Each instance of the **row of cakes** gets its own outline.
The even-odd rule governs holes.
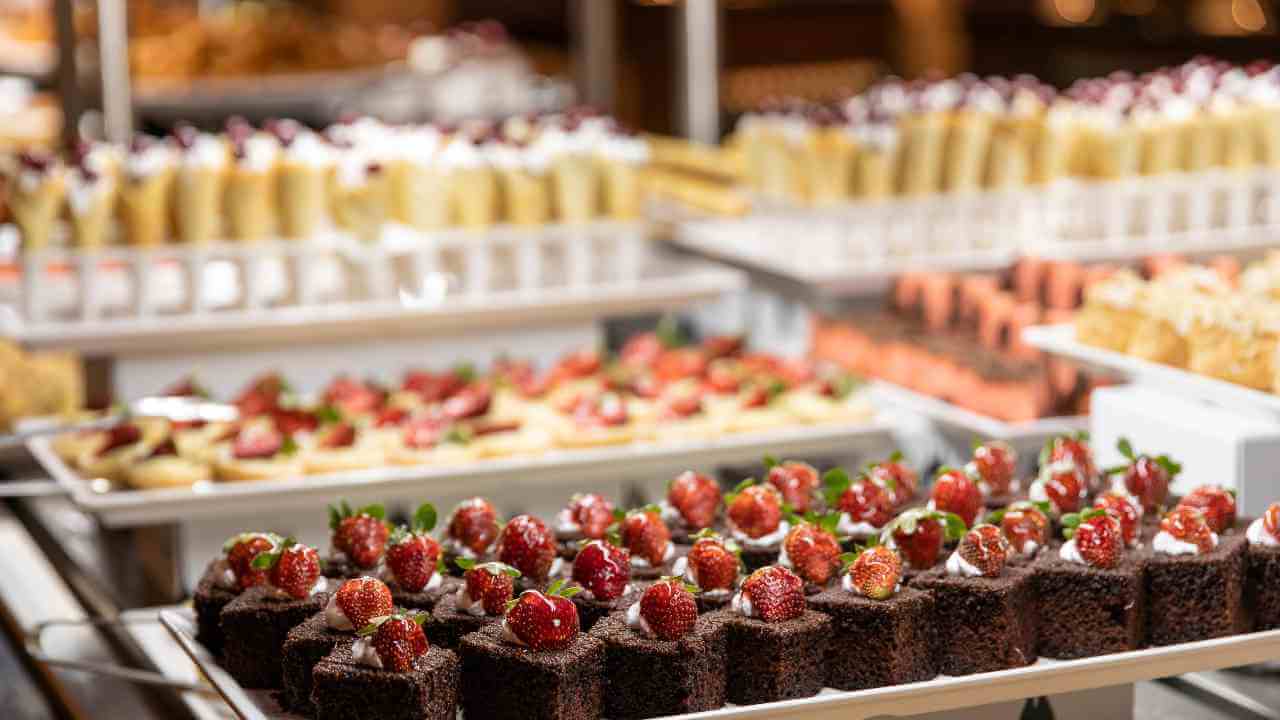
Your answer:
[[[376,709],[378,718],[452,718],[458,709],[478,717],[623,718],[657,717],[812,696],[824,687],[852,691],[1027,666],[1041,657],[1072,659],[1280,628],[1280,502],[1253,521],[1238,519],[1232,493],[1205,485],[1178,499],[1167,494],[1178,467],[1169,457],[1139,454],[1122,441],[1125,465],[1100,472],[1084,439],[1063,436],[1046,445],[1037,476],[1023,486],[1014,450],[999,442],[979,444],[965,467],[940,469],[926,498],[919,494],[916,473],[897,456],[871,465],[854,477],[837,468],[822,475],[807,462],[767,460],[764,478],[725,491],[717,480],[690,470],[671,480],[662,503],[624,511],[599,494],[575,494],[551,522],[524,513],[501,523],[495,505],[480,496],[458,504],[435,533],[437,510],[425,503],[401,526],[389,522],[383,506],[330,506],[328,554],[267,532],[249,531],[229,538],[200,579],[194,597],[197,638],[244,688],[275,689],[286,711],[320,719],[363,716],[352,709]]]
[[[834,107],[787,101],[743,116],[731,139],[743,149],[746,178],[753,189],[771,197],[826,204],[850,199],[1015,188],[1071,177],[1110,179],[1212,168],[1280,167],[1280,71],[1265,61],[1242,66],[1199,56],[1183,64],[1138,75],[1126,72],[1078,81],[1062,93],[1030,76],[980,78],[969,73],[945,80],[886,79]]]
[[[51,244],[57,222],[67,219],[73,246],[93,248],[117,241],[144,247],[170,242],[199,244],[222,240],[251,241],[269,237],[309,238],[331,224],[362,239],[375,239],[386,223],[395,222],[423,231],[459,226],[477,229],[504,222],[525,225],[639,217],[641,209],[640,169],[649,161],[648,143],[607,117],[583,109],[562,114],[512,118],[498,124],[479,123],[457,127],[429,125],[396,126],[363,116],[316,132],[290,120],[270,121],[261,129],[234,117],[221,135],[180,124],[168,139],[139,134],[127,147],[83,141],[66,158],[31,150],[10,159],[8,205],[25,247],[39,249]]]
[[[1280,391],[1280,368],[1275,359],[1280,337],[1280,254],[1272,253],[1233,276],[1195,265],[1176,266],[1147,281],[1131,271],[1123,271],[1090,289],[1074,324],[1080,342],[1264,391]]]
[[[721,435],[819,423],[859,423],[871,420],[872,409],[850,376],[805,360],[744,352],[737,338],[715,338],[700,346],[664,347],[654,334],[642,334],[628,342],[618,359],[607,362],[596,351],[573,352],[542,373],[523,362],[501,362],[485,377],[464,368],[440,372],[410,371],[395,388],[339,375],[311,403],[298,398],[278,373],[255,378],[234,401],[241,418],[237,423],[193,423],[141,417],[101,431],[63,435],[54,441],[54,449],[81,474],[135,488],[180,487],[217,480],[229,482],[278,479],[387,466],[459,465],[491,458],[534,455],[550,450],[644,443],[672,443],[709,440]],[[200,390],[186,381],[165,394],[186,395]]]

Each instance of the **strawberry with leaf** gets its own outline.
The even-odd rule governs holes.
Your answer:
[[[694,543],[686,557],[677,560],[673,572],[701,588],[704,593],[726,593],[735,587],[741,571],[741,550],[732,540],[727,540],[712,530],[704,529],[694,536]]]
[[[987,515],[986,522],[997,525],[1004,534],[1014,552],[1026,557],[1034,554],[1041,548],[1045,547],[1049,539],[1050,531],[1049,506],[1045,502],[1018,501]]]
[[[332,547],[344,556],[358,569],[372,569],[383,557],[389,533],[385,517],[385,508],[380,504],[373,504],[354,510],[344,498],[336,504],[329,506],[329,525],[332,532]]]
[[[352,648],[353,656],[359,657],[365,654],[368,648],[372,649],[377,662],[372,664],[379,669],[401,673],[414,671],[419,658],[427,654],[431,647],[422,627],[429,617],[426,613],[398,611],[393,614],[376,617],[357,631],[358,638]]]
[[[251,563],[253,569],[267,572],[269,583],[291,598],[304,599],[310,596],[319,588],[321,579],[321,568],[318,553],[314,548],[297,542],[292,538],[286,538],[272,551],[259,553]]]
[[[795,512],[803,514],[810,510],[820,484],[820,477],[817,469],[808,463],[787,460],[780,462],[771,456],[765,456],[764,463],[767,470],[765,480],[782,494],[783,501]]]
[[[921,571],[931,569],[937,565],[945,544],[959,541],[966,531],[967,527],[962,519],[956,514],[922,508],[913,508],[902,513],[885,527],[881,535],[881,542],[891,549],[897,550],[911,569]]]
[[[1235,526],[1237,509],[1234,491],[1211,485],[1203,485],[1195,488],[1180,500],[1179,506],[1196,508],[1202,511],[1209,526],[1216,533],[1222,533]]]
[[[670,532],[662,518],[660,508],[656,505],[651,504],[626,512],[615,509],[614,544],[629,550],[632,565],[639,569],[651,569],[663,566],[674,555],[674,547],[670,539]]]
[[[1128,439],[1121,437],[1117,443],[1117,450],[1126,460],[1126,464],[1110,468],[1105,471],[1106,475],[1122,474],[1123,487],[1130,494],[1137,498],[1143,510],[1149,512],[1158,512],[1167,500],[1171,483],[1181,471],[1181,466],[1166,455],[1154,456],[1136,453]]]
[[[894,550],[877,543],[857,552],[841,555],[840,560],[846,565],[842,583],[844,590],[875,600],[888,600],[899,590],[902,577],[902,560]]]
[[[792,515],[792,526],[783,542],[778,564],[791,568],[806,582],[819,587],[826,586],[839,569],[840,545],[835,533],[841,516],[835,512],[819,516],[815,513],[809,513],[802,517]]]
[[[508,603],[504,620],[507,633],[514,643],[538,651],[554,651],[568,648],[580,632],[580,624],[577,608],[569,598],[581,590],[577,586],[567,585],[563,579],[557,579],[550,584],[546,591],[526,590],[517,598]]]
[[[895,478],[885,475],[882,484],[875,482],[865,473],[852,480],[843,468],[835,468],[823,475],[824,495],[828,506],[838,512],[838,531],[841,535],[856,538],[865,538],[879,533],[893,519],[893,501],[892,494],[897,486]]]
[[[895,509],[902,507],[914,498],[918,491],[919,480],[916,472],[907,464],[901,451],[895,451],[887,459],[870,464],[866,470],[866,474],[875,484],[879,485],[888,492]]]
[[[728,522],[733,533],[745,540],[758,540],[771,537],[780,530],[783,522],[784,512],[782,496],[771,484],[757,484],[754,479],[748,478],[735,487],[733,491],[725,496],[727,506]]]
[[[391,532],[386,552],[386,564],[401,589],[411,593],[418,593],[438,587],[442,580],[443,571],[441,547],[430,533],[436,525],[437,515],[435,507],[429,503],[423,503],[416,511],[409,526],[398,526]]]
[[[479,563],[469,558],[461,557],[456,560],[457,566],[464,571],[464,584],[459,590],[457,596],[457,606],[460,611],[480,615],[498,616],[504,613],[507,605],[514,596],[514,581],[521,576],[520,571],[512,566],[497,562]],[[479,607],[480,613],[474,610]]]
[[[1064,515],[1062,519],[1064,537],[1069,541],[1060,549],[1060,557],[1103,569],[1112,569],[1119,565],[1125,544],[1121,523],[1105,509],[1091,508],[1082,512]]]

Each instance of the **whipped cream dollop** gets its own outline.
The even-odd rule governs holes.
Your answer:
[[[517,636],[510,628],[505,616],[501,624],[501,631],[504,641],[514,645],[525,647],[526,643]]]
[[[1088,564],[1080,553],[1076,539],[1072,538],[1062,545],[1059,551],[1059,559],[1077,564],[1084,565]]]
[[[359,637],[353,642],[351,650],[353,661],[358,664],[377,669],[383,669],[383,664],[374,646],[372,636],[368,637]]]
[[[327,626],[333,630],[344,631],[351,631],[355,629],[349,618],[338,604],[337,599],[338,593],[334,593],[329,599],[324,611]]]
[[[280,145],[276,138],[268,133],[255,133],[243,141],[240,147],[240,155],[237,161],[240,168],[253,173],[266,173],[274,166],[280,154]]]
[[[329,584],[327,578],[320,576],[312,587],[308,592],[308,597],[313,597],[318,594],[327,591]],[[287,600],[293,600],[297,599],[283,590],[277,587],[273,587],[271,594],[278,599]]]
[[[859,595],[863,595],[860,589],[857,588],[850,573],[845,573],[842,578],[841,583],[842,589],[847,592]],[[901,589],[901,583],[900,581],[895,584],[893,592],[895,594],[899,593]]]
[[[184,168],[189,169],[216,170],[225,166],[229,158],[226,144],[220,136],[208,133],[199,133],[195,137],[191,145],[181,152],[181,163]]]
[[[1248,542],[1252,545],[1271,547],[1275,547],[1280,546],[1280,540],[1266,530],[1263,518],[1256,518],[1248,527],[1246,531],[1246,535]]]
[[[701,588],[695,568],[688,560],[687,555],[676,559],[672,567],[672,575],[683,578],[690,583]],[[732,588],[726,588],[710,589],[702,588],[700,596],[705,598],[718,599],[727,597],[733,592]]]
[[[740,591],[733,596],[730,606],[732,611],[746,617],[757,617],[757,614],[749,596]]]
[[[782,521],[776,530],[772,532],[754,539],[730,523],[731,535],[741,546],[755,548],[766,548],[781,543],[790,531],[790,524],[786,521]]]
[[[866,521],[855,521],[850,514],[846,512],[841,512],[836,528],[837,535],[850,537],[856,539],[865,539],[880,534],[882,528],[876,526]]]
[[[215,564],[214,585],[225,590],[234,591],[238,589],[238,583],[236,575],[225,558],[218,560]]]
[[[626,615],[626,625],[646,637],[651,638],[656,637],[649,624],[641,614],[641,604],[638,600],[628,608]]]
[[[484,616],[487,614],[481,600],[472,598],[468,590],[467,584],[463,583],[458,589],[456,596],[456,606],[459,611],[476,617]]]
[[[1155,552],[1173,556],[1184,555],[1199,555],[1199,549],[1196,544],[1178,539],[1166,531],[1162,530],[1157,533],[1152,542],[1152,547]],[[1217,533],[1210,533],[1211,543],[1215,548],[1219,542]]]
[[[137,179],[146,179],[162,173],[172,167],[174,161],[172,150],[164,143],[156,142],[134,152],[130,152],[125,161],[125,169],[128,176]]]
[[[977,567],[965,560],[957,550],[949,556],[945,566],[947,574],[952,576],[969,577],[976,577],[982,575],[982,571]]]
[[[285,159],[293,163],[314,168],[328,167],[333,164],[334,160],[333,148],[326,143],[320,135],[310,130],[303,130],[296,135],[288,145],[283,148],[282,153]]]
[[[631,564],[633,568],[646,569],[653,567],[648,559],[635,555],[631,555]],[[662,557],[662,564],[669,562],[675,554],[675,544],[668,541],[667,545]]]
[[[1040,544],[1034,540],[1028,539],[1022,543],[1021,547],[1014,546],[1015,551],[1024,556],[1029,556],[1035,553],[1040,548]]]

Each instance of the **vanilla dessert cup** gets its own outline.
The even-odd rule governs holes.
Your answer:
[[[1004,102],[998,92],[990,86],[979,84],[970,88],[966,93],[962,104],[949,114],[949,129],[944,157],[944,186],[949,192],[968,193],[979,191],[983,185],[983,178],[996,119],[1004,111]]]
[[[568,131],[556,125],[541,129],[534,141],[534,146],[551,155],[551,174],[553,189],[553,202],[558,219],[563,222],[572,223],[590,222],[600,214],[601,198],[601,181],[596,163],[590,152],[588,141],[581,129]]]
[[[858,153],[858,143],[851,133],[842,126],[827,125],[817,129],[809,135],[804,156],[807,164],[806,181],[810,201],[816,205],[830,205],[846,202],[854,194],[854,183]]]
[[[639,218],[642,211],[641,171],[650,160],[650,149],[647,141],[637,135],[614,132],[604,138],[597,148],[603,191],[603,207],[605,215],[612,219],[627,220]]]
[[[440,155],[440,165],[446,174],[451,202],[459,225],[468,228],[485,228],[497,223],[498,207],[498,183],[497,174],[489,158],[490,149],[478,138],[459,135],[450,140]]]
[[[228,235],[236,241],[256,241],[270,236],[276,229],[275,207],[278,164],[280,156],[280,144],[270,133],[250,131],[246,138],[233,138],[232,161],[225,190],[224,209]]]
[[[111,153],[111,145],[95,144],[87,147],[67,173],[67,202],[73,246],[84,248],[100,248],[108,243],[111,223],[117,199],[118,169]]]
[[[278,182],[277,190],[279,230],[284,237],[295,239],[311,237],[320,229],[327,215],[326,204],[329,180],[333,172],[334,150],[315,132],[302,128],[291,121],[284,121],[277,127],[276,134],[282,146],[277,178]]]
[[[439,163],[439,156],[445,139],[437,128],[428,125],[403,129],[397,139],[402,159],[392,164],[393,217],[399,222],[419,230],[435,230],[449,227],[453,222],[453,206],[446,173]]]
[[[391,187],[389,174],[383,164],[359,148],[338,148],[336,170],[332,184],[331,211],[337,225],[349,231],[358,239],[364,242],[375,242],[389,217],[391,200]]]
[[[174,184],[174,225],[177,241],[192,244],[206,244],[218,239],[221,229],[222,196],[226,181],[230,154],[224,139],[216,135],[201,133],[187,126],[176,130],[174,141],[177,159],[177,168]]]
[[[53,158],[24,152],[19,159],[19,167],[9,200],[10,209],[21,236],[23,249],[42,249],[49,246],[66,191],[65,169]]]
[[[124,177],[120,187],[120,208],[125,240],[128,244],[141,247],[153,247],[164,243],[167,235],[171,187],[173,183],[175,162],[171,148],[166,144],[148,136],[139,135],[135,139],[124,162]]]
[[[503,206],[503,216],[507,221],[517,225],[534,226],[550,222],[553,212],[551,195],[550,156],[531,146],[523,146],[514,142],[504,142],[495,145],[490,154],[498,175]]]
[[[854,127],[854,132],[859,144],[859,150],[855,158],[853,190],[855,196],[867,199],[882,199],[892,196],[897,182],[899,159],[898,141],[900,136],[896,126],[887,122]]]

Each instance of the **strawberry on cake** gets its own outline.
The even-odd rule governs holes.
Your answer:
[[[463,501],[456,506],[451,513],[441,545],[446,566],[451,571],[455,568],[457,559],[462,558],[480,562],[491,559],[496,551],[495,547],[501,531],[496,511],[491,502],[481,497],[474,497]]]
[[[454,592],[456,581],[445,576],[440,544],[430,533],[435,527],[437,514],[433,504],[425,503],[418,507],[409,526],[400,525],[391,531],[386,548],[381,575],[391,589],[396,606],[430,612],[441,598]]]
[[[879,539],[881,543],[898,552],[904,561],[902,584],[909,584],[920,574],[937,567],[941,558],[944,545],[958,542],[967,530],[964,522],[957,514],[924,508],[912,508],[901,513],[886,526]]]
[[[259,554],[274,552],[284,540],[274,533],[246,532],[232,536],[224,543],[221,554],[209,564],[197,585],[192,599],[197,625],[196,639],[216,656],[222,652],[223,634],[220,623],[220,615],[223,608],[245,590],[268,582],[268,571],[253,566],[253,561]]]
[[[332,578],[349,578],[369,574],[378,574],[384,558],[389,531],[385,518],[385,507],[379,503],[371,504],[354,510],[345,499],[328,506],[329,526],[331,533],[331,544],[330,553],[324,564],[325,576]]]
[[[1135,453],[1128,438],[1120,438],[1116,448],[1127,461],[1124,465],[1107,469],[1106,474],[1118,476],[1113,482],[1112,490],[1122,491],[1135,498],[1144,515],[1152,526],[1158,525],[1169,497],[1169,487],[1182,468],[1166,455],[1153,456]]]
[[[1221,637],[1247,631],[1249,624],[1243,600],[1246,556],[1248,542],[1244,533],[1219,534],[1212,529],[1208,517],[1199,507],[1179,506],[1167,513],[1161,521],[1160,530],[1152,539],[1147,575],[1148,625],[1147,640],[1150,645],[1165,645]]]
[[[611,529],[616,534],[617,544],[629,551],[631,576],[639,580],[652,580],[672,573],[673,565],[677,558],[677,546],[670,540],[670,532],[661,517],[660,508],[654,504],[626,512],[615,510],[616,523]]]
[[[927,504],[927,509],[958,515],[968,528],[974,526],[983,507],[982,494],[974,478],[961,469],[944,466],[937,471],[930,492],[930,499]]]
[[[457,563],[463,574],[462,581],[454,594],[443,597],[436,605],[432,613],[432,620],[427,628],[428,634],[433,642],[444,647],[457,648],[461,637],[502,620],[507,604],[514,596],[514,584],[520,573],[517,569],[499,562],[479,563],[468,558],[458,558]]]
[[[701,590],[696,596],[696,601],[701,612],[709,612],[721,609],[729,604],[741,575],[742,566],[739,548],[731,541],[725,539],[710,529],[705,529],[697,535],[688,554],[677,559],[671,572]]]
[[[1003,507],[1012,502],[1021,490],[1021,485],[1017,477],[1018,453],[1006,442],[995,440],[989,440],[974,446],[970,460],[965,466],[965,472],[976,480],[986,507],[991,508]]]
[[[735,487],[733,491],[725,496],[727,507],[727,528],[729,537],[742,549],[741,556],[748,571],[768,566],[775,561],[782,547],[782,543],[790,529],[790,524],[784,517],[782,496],[770,483],[760,484],[749,478]]]
[[[606,540],[590,540],[582,546],[573,562],[572,573],[573,583],[582,590],[572,597],[577,609],[582,629],[587,632],[601,619],[609,614],[630,606],[643,588],[642,584],[632,583],[632,565],[629,550],[617,546]]]
[[[893,487],[875,481],[869,474],[861,474],[852,480],[843,469],[836,468],[827,472],[823,478],[827,506],[835,511],[836,523],[834,530],[850,547],[869,538],[878,536],[894,517],[894,503],[893,488],[897,482],[891,478],[883,478]]]
[[[669,529],[673,540],[680,544],[691,544],[691,537],[705,529],[715,528],[720,521],[722,506],[722,497],[719,485],[715,480],[704,474],[689,470],[680,474],[668,484],[666,497],[659,505],[662,519]]]
[[[840,545],[835,533],[840,516],[832,512],[821,516],[810,512],[805,518],[793,517],[792,526],[783,542],[776,564],[792,570],[804,581],[806,594],[813,594],[822,591],[833,581],[840,568]]]
[[[873,482],[888,492],[895,511],[902,508],[915,499],[918,490],[919,481],[918,474],[906,462],[902,452],[895,451],[887,459],[875,462],[868,466],[866,473]]]
[[[503,528],[498,538],[496,556],[499,561],[516,568],[521,574],[520,581],[526,588],[543,587],[553,578],[562,574],[565,563],[558,555],[558,548],[552,533],[541,519],[527,514],[514,516]]]
[[[1094,493],[1101,490],[1103,477],[1097,466],[1090,446],[1088,433],[1082,431],[1074,434],[1062,435],[1050,439],[1040,453],[1039,460],[1040,469],[1056,463],[1070,464],[1078,470],[1085,493]]]
[[[823,655],[831,634],[831,621],[824,614],[807,609],[803,592],[803,580],[788,569],[777,566],[768,566],[755,571],[744,580],[729,609],[727,664],[729,701],[740,705],[755,704],[817,695],[824,683]]]
[[[1263,514],[1249,525],[1245,533],[1248,543],[1248,579],[1246,595],[1256,631],[1268,630],[1280,628],[1280,501],[1269,505]]]
[[[821,477],[817,469],[809,463],[787,460],[779,462],[769,455],[763,459],[766,470],[765,480],[780,493],[784,501],[795,513],[802,514],[819,509],[819,504],[822,498],[820,491]]]
[[[562,557],[571,560],[577,554],[580,545],[586,541],[604,538],[609,527],[615,520],[613,503],[599,493],[576,493],[571,496],[569,504],[557,514],[554,525],[556,540],[560,545]]]

